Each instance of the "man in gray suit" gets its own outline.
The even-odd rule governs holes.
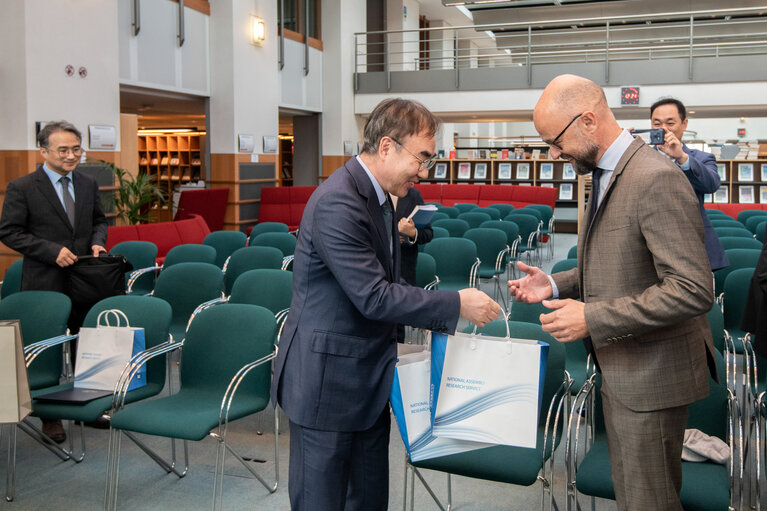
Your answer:
[[[578,236],[578,268],[548,276],[539,269],[519,263],[526,276],[508,283],[517,300],[532,303],[541,302],[554,311],[540,316],[543,328],[559,340],[567,343],[584,339],[602,372],[602,398],[614,487],[619,510],[681,510],[681,454],[688,404],[708,395],[708,370],[713,369],[713,346],[705,315],[714,301],[698,200],[688,180],[670,160],[620,128],[608,106],[601,87],[587,79],[564,74],[549,82],[534,110],[535,128],[549,145],[551,157],[568,159],[580,175],[594,172],[592,197]]]
[[[388,445],[390,430],[389,398],[397,352],[396,329],[398,323],[453,333],[460,316],[480,325],[496,319],[501,308],[485,294],[474,288],[455,292],[426,290],[405,284],[399,277],[400,245],[389,193],[403,197],[432,167],[438,121],[422,104],[400,99],[388,99],[376,106],[365,126],[363,152],[335,171],[312,195],[303,214],[293,264],[293,296],[274,367],[272,399],[280,404],[290,419],[290,449],[289,492],[293,510],[386,510],[388,506]]]
[[[76,171],[82,151],[80,133],[74,125],[65,121],[48,123],[39,133],[38,140],[44,163],[35,171],[8,183],[0,221],[0,241],[23,255],[21,290],[54,290],[68,295],[67,275],[65,269],[77,261],[78,256],[98,254],[105,251],[108,224],[102,208],[97,185],[94,180]],[[42,430],[51,438],[60,443],[66,439],[60,421],[44,421]],[[80,324],[74,324],[70,316],[70,328],[79,328]]]

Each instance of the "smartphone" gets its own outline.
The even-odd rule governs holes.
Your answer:
[[[665,131],[660,128],[658,129],[646,129],[632,130],[631,133],[639,135],[647,144],[652,145],[661,145],[665,143]]]

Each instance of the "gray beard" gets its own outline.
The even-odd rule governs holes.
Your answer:
[[[586,175],[591,173],[597,166],[597,157],[599,149],[599,146],[589,141],[583,153],[577,157],[573,157],[574,162],[573,167],[577,175]]]

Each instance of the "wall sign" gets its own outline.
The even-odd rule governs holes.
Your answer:
[[[116,150],[116,130],[114,126],[102,125],[89,125],[89,148],[92,150],[96,149],[109,150]]]
[[[639,87],[621,87],[621,105],[639,105]]]

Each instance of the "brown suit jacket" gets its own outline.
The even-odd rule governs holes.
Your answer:
[[[667,158],[636,139],[621,157],[592,222],[582,226],[578,241],[578,268],[552,275],[562,298],[581,298],[585,303],[585,316],[603,378],[603,382],[625,406],[635,411],[650,411],[688,404],[706,396],[709,388],[707,367],[713,364],[713,343],[705,315],[713,304],[712,276],[705,248],[703,227],[696,196],[684,174]]]

